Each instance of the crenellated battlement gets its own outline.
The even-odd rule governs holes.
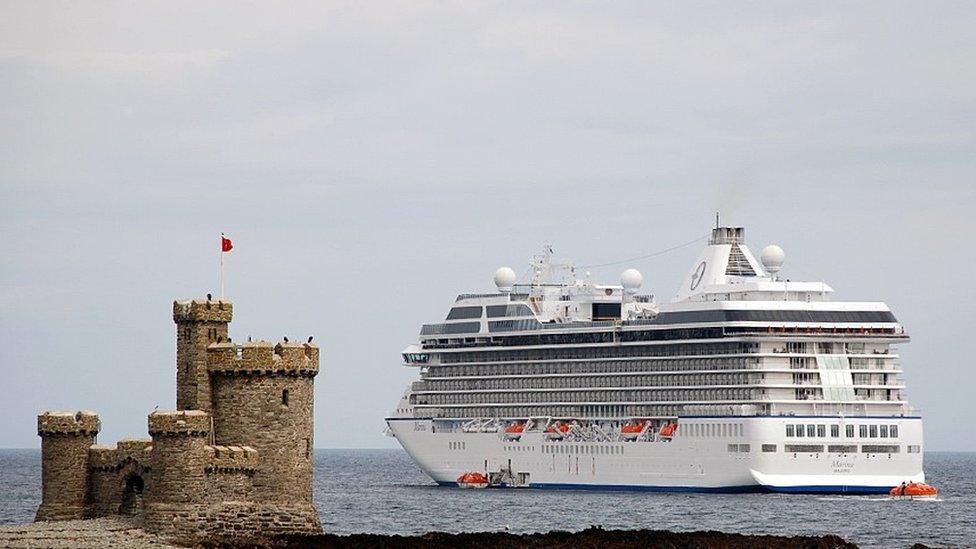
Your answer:
[[[197,410],[182,410],[180,411],[155,411],[148,415],[148,431],[151,436],[205,436],[209,434],[211,429],[211,423],[210,414]]]
[[[148,468],[151,459],[152,439],[123,439],[118,442],[116,446],[102,445],[94,445],[89,448],[89,466],[94,470],[109,471],[121,469],[124,465],[130,462],[136,462]]]
[[[253,473],[257,468],[259,464],[258,451],[252,447],[246,446],[229,446],[215,445],[206,447],[209,455],[207,468],[208,472],[215,472],[219,473],[232,472],[242,472]]]
[[[231,322],[233,313],[233,306],[232,302],[225,300],[209,300],[191,299],[193,300],[173,301],[173,318],[175,322]]]
[[[255,341],[242,344],[220,343],[211,344],[208,348],[208,370],[213,375],[282,375],[315,376],[319,368],[319,347],[310,343],[301,343],[279,342],[275,344],[265,341]]]
[[[100,430],[100,422],[99,417],[94,411],[45,411],[37,416],[37,431],[39,436],[66,435],[80,435],[95,436]]]

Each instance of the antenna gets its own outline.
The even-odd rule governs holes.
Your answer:
[[[720,226],[719,217],[719,213],[717,210],[716,212],[715,218],[716,222],[716,227],[714,228],[718,229]]]

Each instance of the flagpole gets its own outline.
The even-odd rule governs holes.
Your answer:
[[[220,239],[220,243],[219,252],[220,256],[219,267],[219,275],[220,297],[222,301],[224,298],[224,265],[223,258],[224,254],[223,247],[223,242],[224,236],[221,232]]]

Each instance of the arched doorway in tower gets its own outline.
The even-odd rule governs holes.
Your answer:
[[[145,486],[142,476],[134,473],[126,476],[123,492],[122,503],[120,511],[122,515],[127,515],[132,516],[141,514],[143,507],[143,494]]]

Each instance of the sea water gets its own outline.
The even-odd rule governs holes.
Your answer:
[[[575,491],[516,489],[465,490],[436,486],[402,450],[316,450],[314,498],[326,531],[343,534],[362,532],[416,534],[432,531],[485,531],[540,532],[554,530],[579,530],[595,524],[608,529],[660,529],[678,531],[709,530],[754,534],[807,535],[835,534],[866,547],[906,547],[916,542],[934,545],[976,546],[976,453],[927,453],[924,461],[928,481],[942,490],[936,500],[895,500],[882,496],[831,496],[764,494],[717,494]],[[40,500],[40,453],[36,450],[0,450],[0,524],[30,522]]]

